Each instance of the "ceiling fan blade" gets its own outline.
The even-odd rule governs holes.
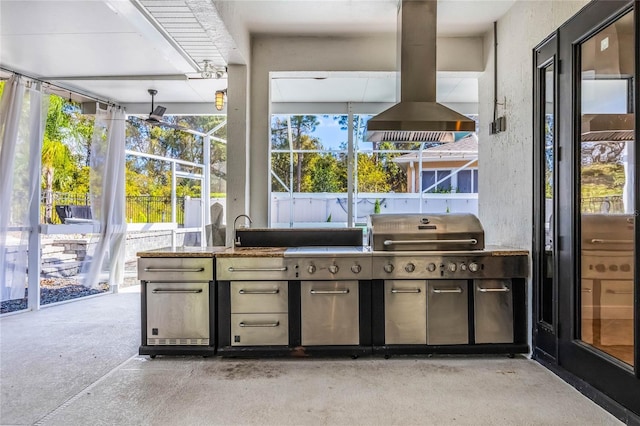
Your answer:
[[[150,117],[159,121],[161,120],[166,110],[166,108],[162,106],[158,106],[151,112]]]

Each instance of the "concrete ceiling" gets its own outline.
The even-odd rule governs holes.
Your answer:
[[[227,88],[226,78],[202,78],[204,59],[209,60],[213,71],[223,70],[228,63],[242,63],[249,54],[248,41],[253,34],[304,35],[318,36],[387,34],[395,38],[397,0],[327,0],[323,1],[291,0],[272,1],[264,0],[87,0],[0,0],[0,66],[105,100],[121,104],[150,104],[149,88],[157,89],[156,103],[164,104],[213,104],[215,90]],[[292,75],[281,77],[273,82],[274,102],[340,101],[360,99],[364,102],[393,102],[395,98],[395,74],[391,73],[345,75],[338,73],[321,80]],[[516,0],[438,0],[438,36],[478,36],[490,30],[492,23],[505,13]],[[442,102],[477,102],[477,81],[469,76],[439,75],[438,96]]]

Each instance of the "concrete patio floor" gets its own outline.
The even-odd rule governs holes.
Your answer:
[[[0,319],[0,425],[312,425],[410,425],[419,424],[500,425],[614,425],[623,424],[537,363],[523,357],[443,357],[341,358],[266,360],[244,360],[192,357],[158,357],[154,360],[136,354],[140,339],[139,286],[126,287],[118,294],[103,295],[6,317]]]

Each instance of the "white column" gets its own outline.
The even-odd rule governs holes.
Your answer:
[[[227,113],[227,202],[226,221],[227,225],[226,246],[233,246],[233,229],[234,219],[240,214],[250,213],[250,207],[249,192],[250,188],[249,151],[249,83],[247,65],[228,65]],[[269,140],[261,140],[268,147]],[[253,172],[261,173],[262,169]],[[268,163],[261,168],[268,167]]]

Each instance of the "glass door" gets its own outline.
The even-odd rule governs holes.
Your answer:
[[[578,154],[579,236],[578,254],[581,266],[579,272],[580,293],[578,313],[581,317],[579,339],[593,348],[630,366],[634,366],[634,276],[635,146],[635,116],[633,108],[634,44],[633,12],[629,11],[580,44],[578,53],[580,69],[579,94],[580,125]]]
[[[535,96],[534,139],[534,211],[538,212],[534,222],[534,261],[533,276],[534,286],[534,317],[533,332],[534,348],[539,356],[556,359],[557,355],[557,335],[556,331],[557,317],[556,307],[557,301],[557,285],[555,269],[556,245],[555,206],[557,158],[556,128],[557,114],[556,102],[557,94],[557,37],[554,35],[542,43],[534,50],[535,60],[534,78]]]
[[[637,1],[593,1],[557,31],[557,55],[560,68],[557,81],[558,109],[561,113],[555,123],[557,128],[555,184],[555,249],[552,270],[556,272],[558,293],[557,312],[557,364],[575,377],[576,382],[590,387],[604,405],[614,402],[640,416],[640,376],[638,342],[639,326],[638,321],[637,234],[636,223],[638,184],[635,171],[638,163],[635,147],[638,130],[637,38],[638,34]],[[544,319],[544,303],[540,314]]]

